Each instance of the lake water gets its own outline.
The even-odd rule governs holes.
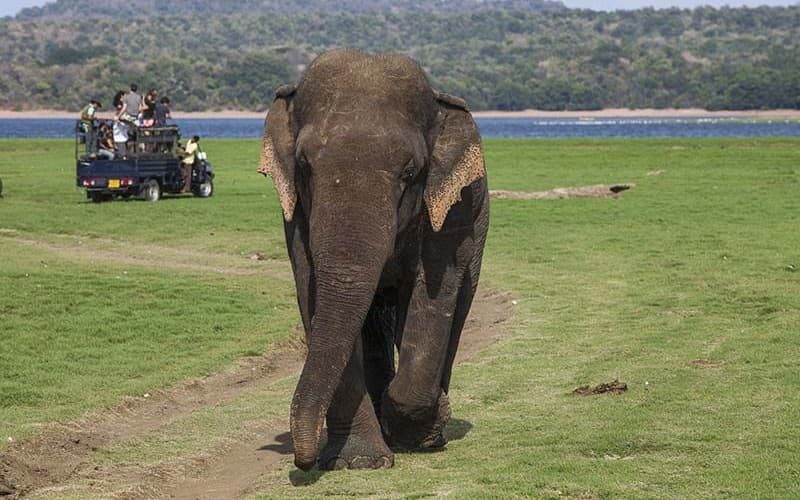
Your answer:
[[[484,138],[679,138],[800,136],[800,121],[784,120],[763,121],[717,118],[614,118],[592,119],[538,118],[477,118],[477,122]],[[176,121],[185,136],[198,135],[209,138],[261,138],[263,131],[263,119],[181,119]],[[70,119],[0,119],[0,138],[71,138],[75,121]]]

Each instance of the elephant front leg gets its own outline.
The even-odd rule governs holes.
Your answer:
[[[418,280],[410,301],[399,353],[397,372],[383,397],[381,408],[381,424],[388,443],[393,446],[405,449],[429,449],[440,448],[446,444],[444,429],[450,417],[450,407],[447,394],[441,387],[443,373],[446,363],[454,312],[459,293],[456,287],[442,287],[434,297],[430,297],[424,280]]]
[[[284,222],[284,228],[288,252],[296,285],[297,300],[306,337],[310,330],[311,318],[314,313],[314,307],[313,298],[316,292],[308,246],[308,225],[302,207],[298,206],[291,222]]]
[[[393,454],[384,441],[371,399],[368,394],[363,375],[363,356],[361,339],[357,339],[354,346],[353,353],[334,395],[326,416],[327,426],[327,442],[318,459],[319,468],[323,470],[346,469],[374,469],[391,467],[394,462]]]

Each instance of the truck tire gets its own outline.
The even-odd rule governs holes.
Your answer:
[[[143,184],[142,191],[142,197],[145,201],[154,202],[158,201],[161,196],[161,187],[156,179],[149,179]]]
[[[207,198],[212,196],[214,191],[213,181],[211,179],[207,179],[207,180],[200,184],[195,187],[193,191],[195,196],[203,198]]]
[[[91,191],[93,192],[89,192],[89,197],[93,203],[99,203],[113,200],[113,196],[109,194],[105,194],[101,192],[95,191]]]

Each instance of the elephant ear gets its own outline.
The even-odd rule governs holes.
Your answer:
[[[436,97],[440,110],[440,121],[438,134],[433,148],[424,198],[434,231],[440,231],[451,207],[461,200],[461,190],[486,175],[482,147],[477,127],[463,99],[437,92]]]
[[[293,85],[283,85],[277,89],[275,98],[266,118],[265,123],[260,166],[258,172],[271,177],[280,199],[284,217],[287,222],[292,220],[297,199],[297,195],[295,187],[295,160],[294,155],[295,143],[291,120],[291,112],[292,98],[297,88]]]

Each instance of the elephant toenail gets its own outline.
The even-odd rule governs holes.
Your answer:
[[[324,469],[329,470],[340,470],[348,468],[348,463],[343,459],[339,457],[335,457],[325,463]]]
[[[371,468],[373,460],[369,457],[365,456],[358,456],[353,459],[350,464],[350,467],[356,469],[362,469]]]

